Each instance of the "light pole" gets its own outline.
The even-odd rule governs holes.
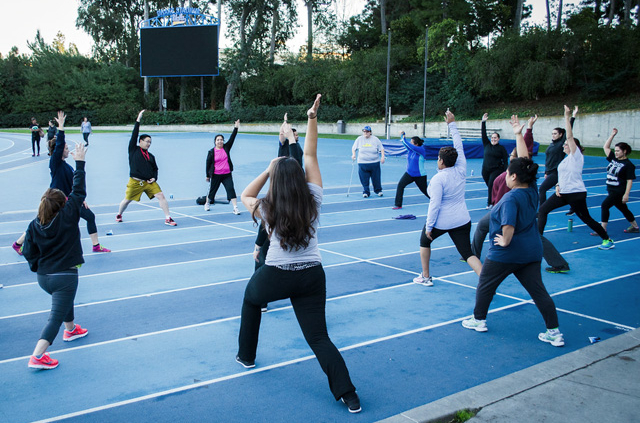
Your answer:
[[[387,64],[386,87],[386,91],[385,114],[385,134],[387,139],[391,138],[390,137],[389,130],[391,116],[389,114],[389,94],[390,72],[390,62],[391,40],[391,31],[389,27],[388,32],[388,45]]]
[[[424,78],[423,101],[423,114],[422,137],[426,139],[426,106],[427,84],[427,72],[428,50],[428,26],[426,26],[425,37],[425,55]]]

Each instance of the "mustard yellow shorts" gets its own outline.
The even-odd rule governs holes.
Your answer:
[[[139,181],[131,177],[127,185],[125,197],[127,200],[140,201],[141,196],[143,192],[151,199],[157,194],[163,192],[159,186],[156,181],[150,184],[145,181]]]

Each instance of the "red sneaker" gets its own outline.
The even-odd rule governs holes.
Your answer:
[[[402,209],[402,206],[396,206],[392,207],[392,210],[397,210]]]
[[[165,224],[171,226],[177,226],[177,223],[170,217],[166,219],[165,220]]]
[[[35,356],[31,356],[28,365],[29,368],[38,369],[53,369],[57,367],[60,361],[50,358],[49,353],[44,353],[39,359]]]
[[[123,221],[122,216],[123,215],[119,214],[117,215],[115,220],[119,223]]]
[[[22,252],[23,246],[22,244],[17,244],[17,242],[15,242],[12,244],[12,248],[16,251],[17,255],[18,253],[21,257],[23,254]]]
[[[67,331],[65,328],[63,335],[63,341],[71,341],[84,337],[88,335],[88,331],[87,329],[83,329],[80,325],[76,324],[73,330],[74,331]]]
[[[93,252],[100,252],[107,253],[111,252],[111,250],[103,247],[103,246],[100,245],[102,244],[98,244],[93,246]]]

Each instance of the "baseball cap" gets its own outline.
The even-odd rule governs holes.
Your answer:
[[[366,125],[368,126],[364,126],[364,129],[363,127],[362,131],[366,131],[370,132],[372,131],[370,126]]]

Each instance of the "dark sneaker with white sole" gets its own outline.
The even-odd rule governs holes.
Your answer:
[[[362,409],[360,403],[359,398],[355,391],[354,392],[350,392],[342,396],[341,401],[346,404],[350,413],[359,413]]]
[[[254,368],[255,366],[255,361],[250,361],[241,359],[237,354],[236,356],[236,361],[244,367],[247,368]]]

